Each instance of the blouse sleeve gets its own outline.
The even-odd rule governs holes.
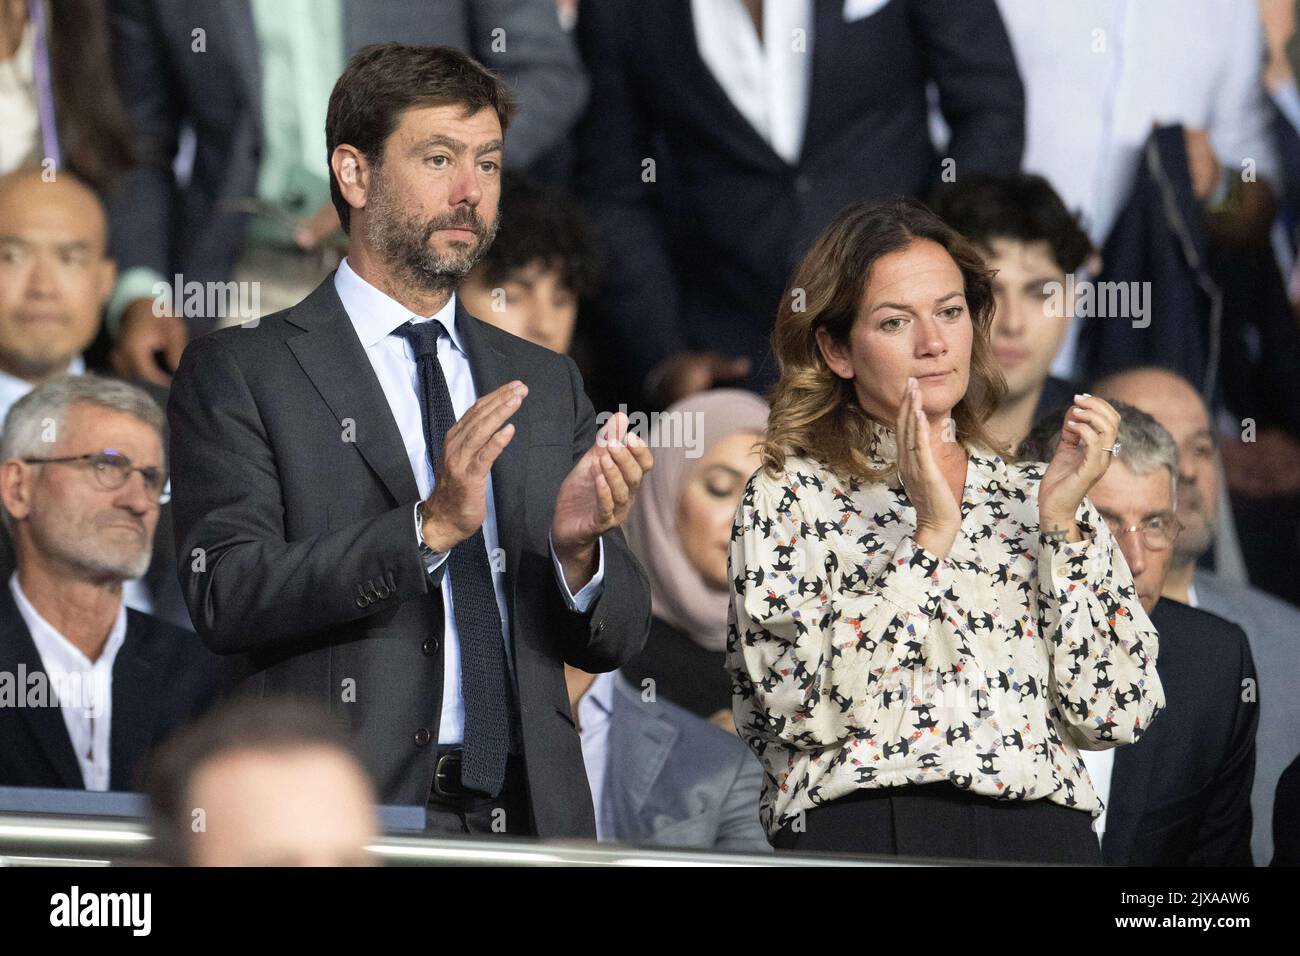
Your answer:
[[[773,740],[798,749],[820,749],[847,740],[852,728],[868,728],[879,701],[873,687],[880,674],[899,665],[926,634],[938,598],[935,575],[941,559],[904,536],[878,574],[862,578],[866,567],[844,567],[826,539],[837,534],[838,523],[805,510],[799,483],[788,476],[776,481],[760,471],[751,479],[737,513],[730,555],[733,592],[730,612],[727,663],[733,679],[733,703],[737,729],[755,751]],[[871,553],[863,553],[864,562],[874,564]]]
[[[1158,635],[1141,605],[1128,566],[1109,529],[1087,497],[1075,515],[1084,539],[1076,543],[1054,541],[1040,534],[1038,595],[1041,631],[1047,639],[1052,657],[1050,695],[1075,745],[1086,750],[1101,750],[1137,741],[1166,702],[1157,673]]]

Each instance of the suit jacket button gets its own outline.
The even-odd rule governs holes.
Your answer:
[[[378,598],[381,600],[385,599],[390,596],[392,592],[388,585],[381,581],[377,587]]]
[[[595,629],[595,633],[599,634],[603,632],[605,628],[605,622],[602,618],[602,620],[598,622]]]
[[[355,602],[357,606],[363,608],[369,605],[370,601],[364,594],[358,596]]]
[[[436,638],[430,637],[425,640],[422,645],[423,653],[427,656],[432,656],[438,651],[439,643]]]
[[[430,742],[431,736],[430,732],[425,728],[419,728],[414,735],[414,741],[417,747],[424,747]]]

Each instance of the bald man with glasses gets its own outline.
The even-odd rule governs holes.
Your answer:
[[[124,382],[88,375],[57,378],[37,386],[10,408],[0,442],[0,514],[14,546],[17,568],[0,589],[0,785],[96,790],[136,790],[136,774],[149,752],[175,729],[207,708],[215,696],[215,659],[194,634],[126,606],[122,587],[148,570],[160,508],[170,495],[162,440],[163,412],[145,392]]]

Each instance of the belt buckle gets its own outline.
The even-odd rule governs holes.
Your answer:
[[[445,797],[454,797],[463,796],[466,792],[461,780],[461,769],[463,754],[461,750],[454,750],[439,757],[436,763],[433,784],[433,790],[437,795]],[[450,789],[444,786],[444,782],[450,785]]]

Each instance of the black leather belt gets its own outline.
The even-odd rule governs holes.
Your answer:
[[[430,799],[439,799],[445,801],[457,801],[469,798],[480,798],[489,796],[481,791],[466,787],[462,781],[463,748],[459,746],[444,746],[439,748],[431,790]],[[503,792],[526,786],[524,766],[521,755],[509,754],[503,788]]]

